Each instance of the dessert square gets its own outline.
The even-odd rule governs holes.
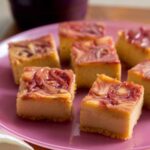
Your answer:
[[[101,74],[102,75],[98,75],[96,80],[93,84],[87,96],[85,96],[81,102],[80,121],[80,127],[81,131],[98,133],[114,138],[124,139],[124,140],[128,139],[132,137],[133,129],[137,122],[141,114],[142,107],[143,103],[143,96],[144,90],[142,86],[131,82],[121,82],[115,79],[109,77],[105,75]]]
[[[150,31],[149,29],[139,28],[138,29],[125,31],[120,31],[119,34],[118,40],[116,44],[117,51],[120,58],[130,66],[133,66],[137,64],[146,59],[150,59]]]
[[[39,67],[45,66],[56,67],[60,67],[59,59],[54,40],[52,36],[53,35],[48,35],[37,38],[38,39],[20,41],[16,42],[9,43],[9,56],[13,74],[16,84],[19,84],[19,80],[22,73],[24,67],[29,66],[41,66]]]
[[[77,86],[80,87],[85,87],[90,88],[92,84],[95,80],[96,78],[96,74],[100,74],[102,73],[114,78],[120,79],[121,75],[121,66],[120,61],[117,54],[114,44],[111,37],[106,37],[105,35],[105,37],[98,39],[87,41],[74,42],[71,52],[71,59],[73,68],[76,75]]]
[[[25,67],[21,77],[19,90],[17,96],[17,102],[16,106],[17,110],[17,115],[22,117],[25,118],[33,120],[46,119],[54,121],[63,121],[70,120],[72,117],[72,105],[74,97],[75,87],[75,77],[74,73],[70,70],[63,70],[55,68],[43,67]]]
[[[101,22],[87,21],[76,21],[72,22],[68,22],[62,23],[59,25],[59,29],[60,47],[60,57],[63,62],[70,61],[70,53],[73,42],[81,40],[89,40],[102,37],[104,36],[104,27]]]
[[[146,60],[144,61],[143,61],[135,66],[129,70],[128,71],[128,81],[132,81],[139,84],[143,85],[144,89],[144,106],[150,109],[150,60]]]

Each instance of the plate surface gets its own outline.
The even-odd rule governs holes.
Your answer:
[[[76,97],[74,101],[74,105],[75,109],[74,114],[74,119],[72,122],[64,123],[53,123],[46,121],[30,121],[21,119],[16,116],[16,110],[15,105],[16,95],[18,87],[14,84],[8,58],[8,47],[7,42],[21,40],[28,38],[33,38],[50,33],[53,34],[58,45],[58,38],[57,34],[58,28],[58,24],[53,25],[49,25],[41,27],[21,33],[6,40],[0,44],[0,124],[3,129],[18,136],[27,141],[44,147],[54,149],[60,150],[67,149],[65,150],[84,149],[97,150],[101,149],[110,150],[108,149],[115,150],[120,149],[124,150],[135,149],[143,149],[150,148],[150,137],[149,139],[150,131],[150,111],[144,109],[140,119],[134,130],[133,139],[126,141],[124,141],[113,139],[96,134],[83,133],[79,131],[79,104],[81,99],[88,91],[84,90],[77,91]],[[124,22],[105,22],[107,30],[107,33],[111,35],[116,39],[117,33],[118,30],[123,28],[125,29],[138,27],[142,26],[141,24]],[[150,27],[147,24],[143,26]]]

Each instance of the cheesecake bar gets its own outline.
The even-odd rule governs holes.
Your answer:
[[[63,121],[70,120],[72,117],[72,105],[74,97],[75,87],[75,77],[74,73],[70,70],[62,70],[57,68],[41,67],[25,67],[21,77],[19,90],[17,96],[16,105],[17,111],[17,115],[23,118],[25,118],[33,120],[46,119],[54,121]]]
[[[100,74],[102,73],[114,78],[120,79],[121,75],[121,66],[120,61],[117,54],[115,47],[115,45],[111,37],[109,37],[105,36],[105,37],[93,40],[83,41],[78,42],[80,41],[74,43],[71,52],[71,60],[74,71],[76,75],[77,86],[79,87],[83,87],[90,88],[92,84],[96,78],[96,74]]]
[[[145,93],[144,91],[144,106],[150,109],[150,60],[146,60],[138,64],[129,70],[128,71],[128,81],[132,81],[139,84],[143,85]]]
[[[116,44],[117,51],[119,55],[120,58],[130,66],[133,66],[137,64],[146,59],[150,59],[150,31],[149,29],[139,28],[138,29],[125,31],[120,31],[119,34],[118,40]]]
[[[115,79],[109,77],[105,75],[101,74],[102,75],[98,75],[96,80],[93,84],[87,96],[85,96],[81,102],[80,121],[80,127],[81,131],[99,133],[109,137],[121,139],[125,140],[128,139],[132,137],[133,129],[137,122],[141,114],[141,112],[143,104],[143,97],[144,89],[141,85],[135,84],[131,82],[121,82]]]
[[[59,30],[60,46],[60,57],[63,62],[70,61],[70,53],[72,45],[74,41],[83,40],[89,40],[102,37],[104,36],[104,27],[101,22],[91,21],[75,21],[73,22],[65,22],[60,24],[59,26]]]
[[[45,35],[47,36],[43,36],[36,39],[20,41],[16,42],[9,43],[9,56],[13,74],[16,84],[19,84],[19,80],[22,73],[24,67],[31,66],[38,66],[42,67],[45,66],[56,67],[60,67],[59,59],[54,40],[52,36],[53,35]]]

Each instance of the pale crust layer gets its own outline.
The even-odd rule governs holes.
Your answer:
[[[40,116],[36,117],[37,116],[31,116],[17,113],[19,114],[16,114],[22,118],[31,120],[35,121],[42,120],[46,120],[56,122],[61,122],[68,121],[72,120],[72,115],[61,117],[53,117],[49,118],[44,116]]]
[[[120,134],[114,133],[111,131],[105,129],[99,128],[90,127],[84,126],[80,126],[80,130],[85,132],[98,133],[109,137],[114,138],[125,140],[129,139],[130,137],[127,136],[123,134],[122,135]]]

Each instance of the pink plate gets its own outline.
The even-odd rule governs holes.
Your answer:
[[[11,41],[15,41],[24,39],[33,38],[50,33],[53,33],[58,45],[58,38],[57,33],[58,25],[56,24],[54,25],[49,25],[31,30],[22,33],[12,37],[6,40],[0,44],[0,123],[1,127],[9,132],[14,134],[29,142],[48,148],[60,150],[66,149],[68,150],[83,149],[98,150],[102,149],[109,150],[109,149],[114,150],[120,149],[124,150],[135,149],[145,149],[150,148],[150,111],[144,109],[140,119],[134,130],[133,138],[127,141],[123,141],[102,136],[97,134],[93,134],[85,133],[79,131],[79,105],[81,98],[88,92],[85,90],[81,90],[77,92],[74,104],[75,109],[74,114],[75,116],[73,122],[63,123],[53,123],[45,121],[30,121],[21,119],[16,116],[15,103],[16,95],[18,87],[14,84],[8,58],[8,48],[7,43]],[[126,28],[131,28],[140,27],[142,24],[119,22],[106,22],[107,32],[109,34],[116,38],[117,32],[119,29]],[[148,27],[148,25],[143,25]]]

